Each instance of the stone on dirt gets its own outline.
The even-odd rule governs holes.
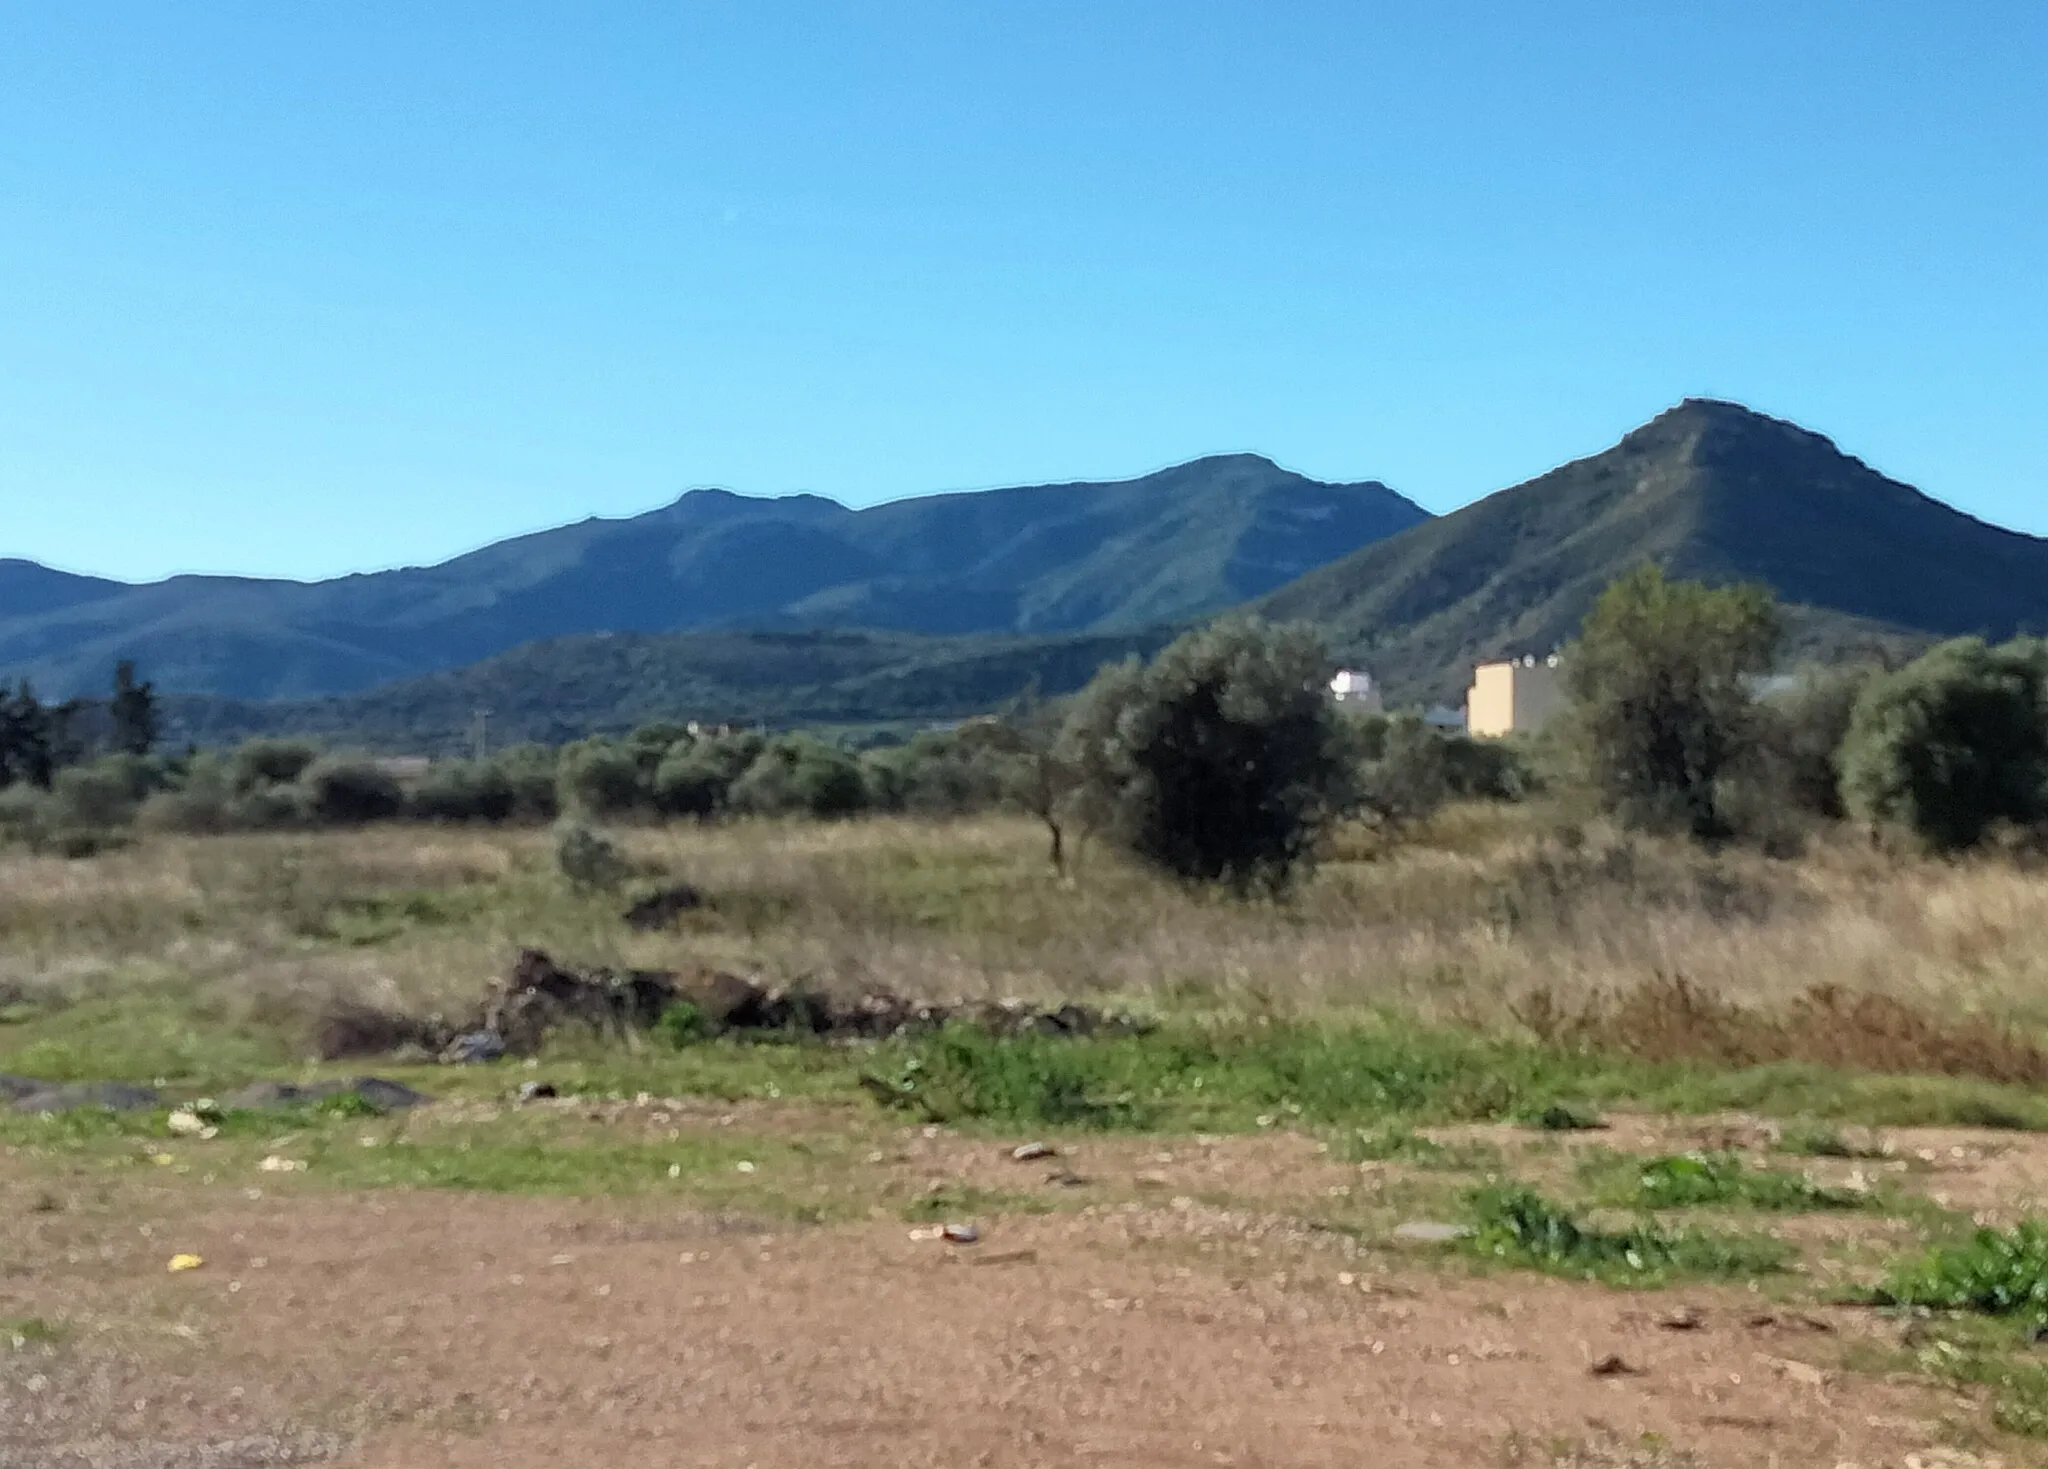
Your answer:
[[[1469,1225],[1432,1221],[1410,1221],[1397,1226],[1393,1232],[1393,1239],[1406,1243],[1440,1244],[1453,1242],[1470,1237],[1473,1231]]]
[[[253,1083],[221,1099],[221,1106],[231,1110],[252,1110],[323,1101],[342,1096],[354,1096],[379,1112],[406,1110],[431,1100],[426,1095],[400,1083],[370,1075],[349,1079],[302,1084],[279,1081],[261,1081]]]
[[[642,897],[633,903],[622,916],[625,923],[636,931],[651,932],[669,928],[681,914],[704,906],[704,897],[698,889],[688,883],[678,883]]]
[[[52,1113],[94,1109],[121,1111],[147,1110],[161,1104],[161,1095],[153,1088],[117,1082],[90,1082],[51,1086],[39,1083],[41,1089],[18,1096],[13,1102],[14,1110],[31,1113]]]
[[[501,1058],[506,1053],[506,1045],[500,1037],[489,1031],[472,1031],[457,1036],[442,1050],[438,1058],[444,1064],[481,1064]]]
[[[1592,1376],[1604,1377],[1642,1375],[1643,1370],[1631,1364],[1619,1355],[1610,1353],[1593,1362],[1588,1369]]]
[[[469,1023],[456,1027],[392,1017],[358,1007],[331,1014],[320,1035],[322,1058],[372,1053],[381,1039],[394,1049],[435,1039],[432,1049],[443,1061],[468,1062],[537,1054],[552,1030],[574,1023],[616,1036],[652,1027],[673,1004],[689,1003],[708,1033],[797,1033],[838,1040],[878,1040],[933,1031],[949,1024],[966,1025],[1000,1037],[1138,1034],[1150,1028],[1145,1021],[1072,1003],[1040,1009],[1016,1000],[933,1005],[882,990],[844,999],[801,984],[776,989],[722,970],[668,971],[596,969],[583,974],[559,966],[543,950],[522,950],[509,974]]]

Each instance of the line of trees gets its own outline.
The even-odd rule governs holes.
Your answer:
[[[26,678],[10,689],[0,684],[0,790],[20,782],[47,790],[61,770],[110,753],[145,758],[156,748],[160,732],[160,719],[153,684],[137,680],[135,664],[124,660],[116,665],[110,697],[102,701],[78,698],[45,705]]]
[[[1648,565],[1617,582],[1599,598],[1566,662],[1574,708],[1565,734],[1607,810],[1631,826],[1684,830],[1702,839],[1780,835],[1800,821],[1849,819],[1938,853],[1966,850],[2002,830],[2048,841],[2048,640],[2022,637],[1994,646],[1979,638],[1952,639],[1897,669],[1874,664],[1815,671],[1778,699],[1757,697],[1757,684],[1773,665],[1780,637],[1779,615],[1767,588],[1673,581]]]
[[[487,760],[437,762],[419,782],[402,784],[388,763],[265,738],[224,753],[153,754],[158,728],[153,689],[122,664],[106,701],[45,707],[24,684],[0,697],[0,832],[82,851],[133,822],[175,830],[217,831],[389,820],[714,819],[748,815],[841,818],[869,811],[952,814],[1007,806],[1044,823],[1052,864],[1064,868],[1078,839],[1098,836],[1179,877],[1242,891],[1281,891],[1316,854],[1333,822],[1358,818],[1398,835],[1455,798],[1519,799],[1539,782],[1518,745],[1436,732],[1412,716],[1352,718],[1328,696],[1326,651],[1309,630],[1230,618],[1183,637],[1151,660],[1112,665],[1063,706],[1025,697],[1003,713],[858,754],[804,733],[706,732],[662,722],[553,749],[520,745]],[[1767,590],[1671,580],[1647,565],[1606,590],[1564,658],[1571,710],[1547,740],[1549,779],[1584,791],[1618,822],[1711,840],[1795,838],[1802,823],[1850,818],[1944,852],[1965,849],[2006,828],[2048,836],[2048,642],[1948,642],[1902,668],[1840,668],[1802,680],[1790,696],[1758,697],[1779,645],[1779,615]]]

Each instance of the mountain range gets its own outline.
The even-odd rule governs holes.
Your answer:
[[[1471,663],[1506,654],[1549,652],[1572,637],[1601,589],[1632,567],[1651,560],[1673,575],[1719,583],[1761,581],[1785,604],[1792,653],[1828,657],[1856,646],[1909,647],[1932,636],[2048,631],[2048,541],[1987,524],[1884,476],[1814,432],[1729,402],[1691,398],[1655,418],[1600,454],[1572,462],[1319,568],[1256,604],[1267,617],[1314,622],[1335,646],[1372,667],[1389,687],[1419,697],[1446,697],[1462,689]]]
[[[657,633],[699,629],[853,628],[932,635],[1121,633],[1201,617],[1275,589],[1321,563],[1426,520],[1426,512],[1379,483],[1319,483],[1250,454],[1205,458],[1126,482],[1043,485],[904,499],[856,511],[816,495],[756,499],[709,488],[632,519],[594,519],[504,541],[441,564],[310,582],[188,575],[139,586],[59,572],[26,561],[0,561],[0,673],[29,677],[48,694],[97,692],[116,658],[134,658],[162,688],[250,700],[335,695],[474,662],[538,640],[603,632]]]
[[[704,490],[632,520],[594,520],[501,543],[444,564],[310,584],[195,576],[140,587],[0,561],[0,677],[26,675],[56,693],[100,688],[115,657],[135,657],[169,691],[180,730],[203,740],[290,729],[393,748],[459,744],[475,707],[490,707],[504,737],[555,739],[657,717],[849,723],[949,718],[989,708],[1032,684],[1050,696],[1078,687],[1103,660],[1153,650],[1177,630],[1230,606],[1318,626],[1343,661],[1375,671],[1396,701],[1455,699],[1482,658],[1550,650],[1569,639],[1603,586],[1645,560],[1683,577],[1768,583],[1786,606],[1791,657],[1831,657],[1859,649],[1908,650],[1938,636],[2048,631],[2048,541],[1981,522],[1876,471],[1814,432],[1731,403],[1693,398],[1603,450],[1434,519],[1380,483],[1320,484],[1249,454],[1203,459],[1133,481],[1042,486],[905,500],[857,511],[812,496],[768,501]]]

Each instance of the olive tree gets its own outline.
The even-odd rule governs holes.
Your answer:
[[[1842,795],[1850,813],[1861,820],[1904,829],[1935,850],[1957,850],[1976,844],[1997,821],[2030,824],[2048,819],[2048,642],[2024,638],[1993,647],[1974,637],[1944,643],[1899,670],[1870,678],[1856,702],[1841,755]]]
[[[1655,565],[1646,565],[1609,586],[1585,620],[1581,637],[1567,653],[1565,679],[1574,702],[1574,721],[1591,781],[1608,809],[1632,825],[1681,827],[1702,838],[1728,834],[1727,780],[1758,747],[1759,731],[1750,680],[1769,669],[1780,635],[1775,605],[1769,590],[1755,585],[1712,587],[1698,582],[1670,580]]]
[[[1316,839],[1350,801],[1350,765],[1327,684],[1329,661],[1316,635],[1302,628],[1234,618],[1184,636],[1143,667],[1131,662],[1105,669],[1077,698],[1061,735],[1062,765],[1088,821],[1145,860],[1184,879],[1222,883],[1238,891],[1284,888],[1295,869],[1312,855]]]

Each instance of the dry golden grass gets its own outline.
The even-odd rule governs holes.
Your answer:
[[[1009,818],[667,826],[624,834],[645,870],[698,884],[712,901],[674,934],[634,935],[618,920],[619,898],[575,893],[554,873],[549,833],[396,826],[321,834],[150,838],[84,861],[0,853],[0,990],[102,997],[157,988],[236,1013],[304,1017],[337,996],[420,1013],[465,1009],[522,946],[542,946],[567,963],[676,967],[700,962],[839,987],[883,986],[929,997],[1113,995],[1155,1007],[1314,1013],[1368,1005],[1485,1024],[1507,1021],[1538,991],[1563,1011],[1655,981],[1679,979],[1716,1002],[1779,1010],[1818,985],[1889,997],[1934,1014],[2048,1021],[2048,879],[2001,857],[1949,863],[1899,858],[1839,840],[1790,862],[1560,825],[1556,813],[1535,807],[1454,809],[1415,842],[1384,852],[1350,832],[1289,904],[1244,903],[1179,888],[1098,849],[1062,884],[1046,867],[1039,828]]]

